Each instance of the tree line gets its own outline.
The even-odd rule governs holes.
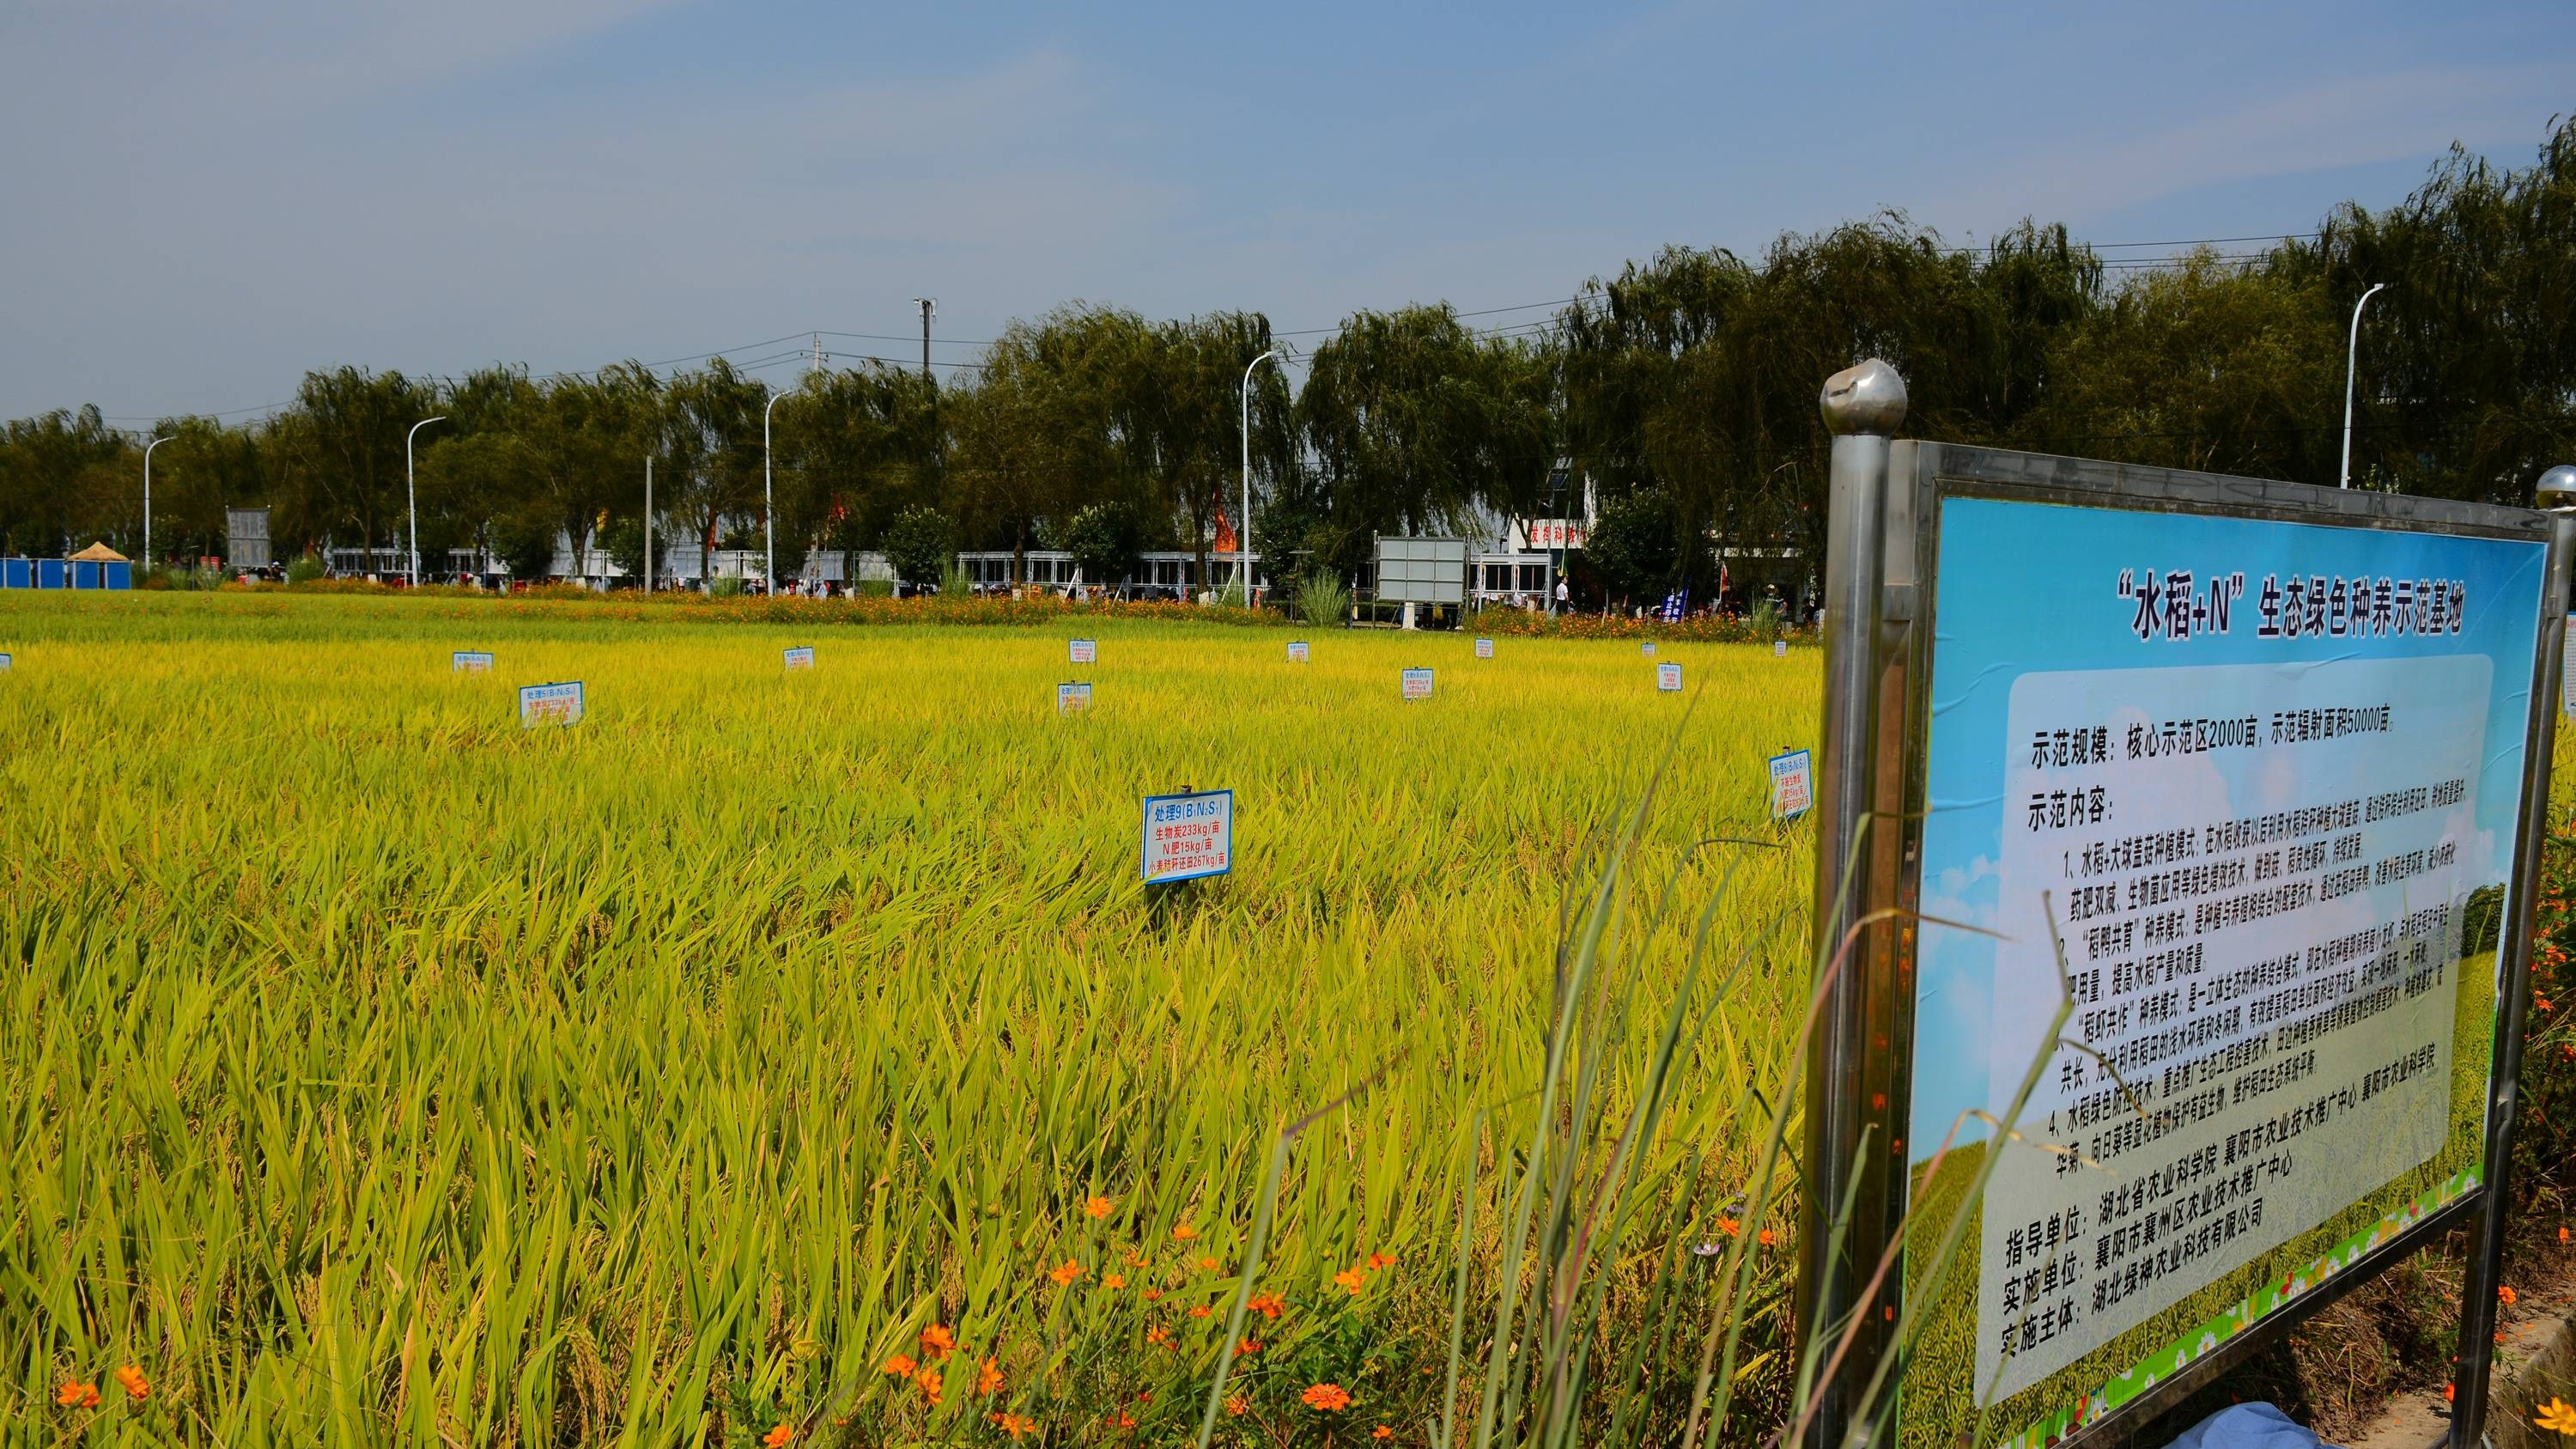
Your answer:
[[[1253,370],[1248,408],[1257,548],[1292,572],[1352,573],[1378,535],[1456,530],[1472,516],[1541,517],[1599,504],[1583,576],[1607,595],[1642,598],[1715,582],[1714,540],[1764,556],[1819,556],[1828,443],[1815,404],[1824,377],[1868,355],[1891,360],[1908,380],[1908,435],[2329,484],[2340,476],[2346,329],[2356,297],[2384,282],[2361,330],[2352,452],[2355,485],[2465,499],[2524,503],[2538,471],[2576,452],[2576,122],[2557,119],[2527,166],[2499,167],[2455,147],[2398,206],[2340,205],[2310,232],[2254,247],[2225,242],[2145,265],[2103,255],[2057,226],[2028,222],[1980,247],[1956,247],[1897,213],[1775,241],[1757,257],[1675,245],[1518,322],[1481,323],[1445,304],[1357,312],[1294,361]],[[225,506],[266,505],[277,547],[403,545],[406,430],[443,413],[418,442],[419,542],[425,562],[453,547],[485,547],[525,577],[545,570],[558,532],[638,568],[649,454],[657,538],[754,548],[768,506],[785,572],[811,549],[880,549],[917,561],[960,548],[1072,547],[1095,578],[1151,547],[1208,555],[1219,511],[1233,515],[1245,443],[1237,409],[1245,368],[1282,341],[1256,311],[1157,321],[1117,307],[1076,304],[1008,326],[975,363],[937,379],[882,361],[808,372],[781,396],[722,357],[668,374],[633,362],[557,377],[499,365],[447,380],[347,367],[306,375],[292,405],[255,423],[172,416],[153,426],[154,544],[166,558],[223,552]],[[142,541],[141,438],[108,426],[94,406],[14,420],[0,434],[0,540],[10,552],[52,553],[95,537],[133,553]]]

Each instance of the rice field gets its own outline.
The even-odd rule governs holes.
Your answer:
[[[1463,1206],[1472,1304],[1494,1291],[1554,1012],[1558,939],[1662,760],[1601,954],[1637,992],[1586,1053],[1573,1136],[1625,1109],[1676,992],[1715,1008],[1685,1051],[1606,1287],[1605,1354],[1658,1270],[1724,1238],[1768,1121],[1745,1090],[1780,1078],[1805,1000],[1810,840],[1766,820],[1764,758],[1814,736],[1816,655],[1737,645],[1506,638],[1481,662],[1466,638],[1113,619],[980,628],[710,622],[687,608],[230,594],[1,597],[0,927],[12,959],[0,1021],[0,1415],[10,1442],[604,1444],[1191,1442],[1237,1299],[1247,1297],[1218,1443],[1429,1443],[1443,1402],[1475,1406],[1491,1309],[1469,1308],[1460,1381],[1446,1378]],[[1237,792],[1232,875],[1150,890],[1137,881],[1139,797],[1189,787]],[[1749,1393],[1777,1390],[1774,1320],[1790,1264],[1751,1238],[1757,1309],[1737,1372]],[[1660,1347],[1638,1370],[1638,1411],[1679,1431],[1697,1340]],[[1357,1088],[1295,1139],[1257,1274],[1243,1275],[1275,1134]],[[514,687],[575,678],[588,687],[582,724],[523,732]],[[1684,984],[1696,914],[1712,906],[1710,950],[1752,949],[1731,991]],[[1091,680],[1090,713],[1058,717],[1055,684]],[[1431,700],[1399,699],[1406,666],[1436,669]],[[453,649],[491,650],[489,676],[451,674]],[[1658,694],[1655,663],[1681,662],[1687,691]],[[1099,639],[1095,665],[1067,665],[1073,635]]]

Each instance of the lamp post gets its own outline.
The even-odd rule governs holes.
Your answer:
[[[150,462],[152,451],[172,438],[164,436],[151,439],[147,444],[143,460],[143,563],[147,574],[152,567],[151,523]]]
[[[653,589],[652,546],[652,455],[645,456],[643,528],[643,555],[644,591],[648,598]]]
[[[2342,457],[2339,487],[2351,487],[2351,452],[2354,406],[2354,394],[2358,331],[2363,309],[2371,297],[2389,285],[2382,283],[2373,285],[2361,295],[2353,311],[2348,347],[2347,392],[2342,447]]]
[[[772,395],[764,409],[764,512],[765,552],[763,592],[774,592],[774,496],[772,488],[771,443],[771,410],[789,393],[779,392]]]
[[[1277,359],[1280,354],[1275,348],[1258,355],[1245,369],[1241,390],[1242,414],[1242,516],[1238,530],[1238,575],[1246,609],[1253,605],[1252,582],[1249,561],[1251,537],[1250,528],[1249,401],[1249,385],[1252,374],[1262,362]]]
[[[413,440],[420,428],[445,420],[445,415],[425,419],[412,425],[406,436],[407,503],[409,518],[409,586],[416,588],[418,583],[418,566],[416,484],[413,451]]]

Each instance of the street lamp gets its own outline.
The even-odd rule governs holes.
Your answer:
[[[2347,391],[2342,448],[2342,461],[2339,487],[2351,487],[2351,452],[2358,329],[2364,308],[2371,297],[2389,285],[2383,283],[2371,285],[2356,303],[2352,318],[2348,348]]]
[[[415,588],[418,584],[418,565],[416,483],[413,453],[413,440],[420,428],[446,420],[445,414],[422,420],[412,425],[406,436],[407,501],[409,516],[409,586]]]
[[[772,487],[771,448],[771,410],[789,393],[779,392],[773,394],[764,408],[764,506],[765,554],[763,593],[774,593],[774,505]]]
[[[1252,374],[1262,362],[1279,359],[1278,349],[1271,349],[1258,356],[1245,369],[1241,389],[1242,415],[1242,517],[1238,531],[1238,574],[1246,609],[1253,606],[1252,581],[1249,560],[1251,538],[1250,529],[1249,400],[1249,385]]]
[[[151,542],[151,531],[150,460],[152,451],[172,438],[164,436],[152,439],[148,442],[143,460],[143,563],[147,573],[151,570],[153,557]]]

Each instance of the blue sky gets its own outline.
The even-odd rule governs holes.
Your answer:
[[[1170,316],[1232,305],[1265,309],[1282,328],[1323,328],[1354,308],[1444,298],[1471,310],[1549,301],[1669,242],[1742,248],[1893,206],[1968,242],[2035,214],[2102,243],[2303,231],[2337,200],[2397,201],[2452,140],[2519,165],[2567,98],[2576,34],[2561,5],[1537,6],[1053,7],[473,0],[395,6],[312,0],[18,0],[0,9],[0,275],[11,279],[0,353],[0,417],[92,400],[117,417],[256,407],[288,396],[303,368],[344,362],[445,374],[501,358],[550,369],[677,357],[812,329],[911,336],[914,295],[939,297],[940,358],[962,360],[1003,321],[1079,297]],[[917,344],[842,339],[833,351],[917,355]]]

